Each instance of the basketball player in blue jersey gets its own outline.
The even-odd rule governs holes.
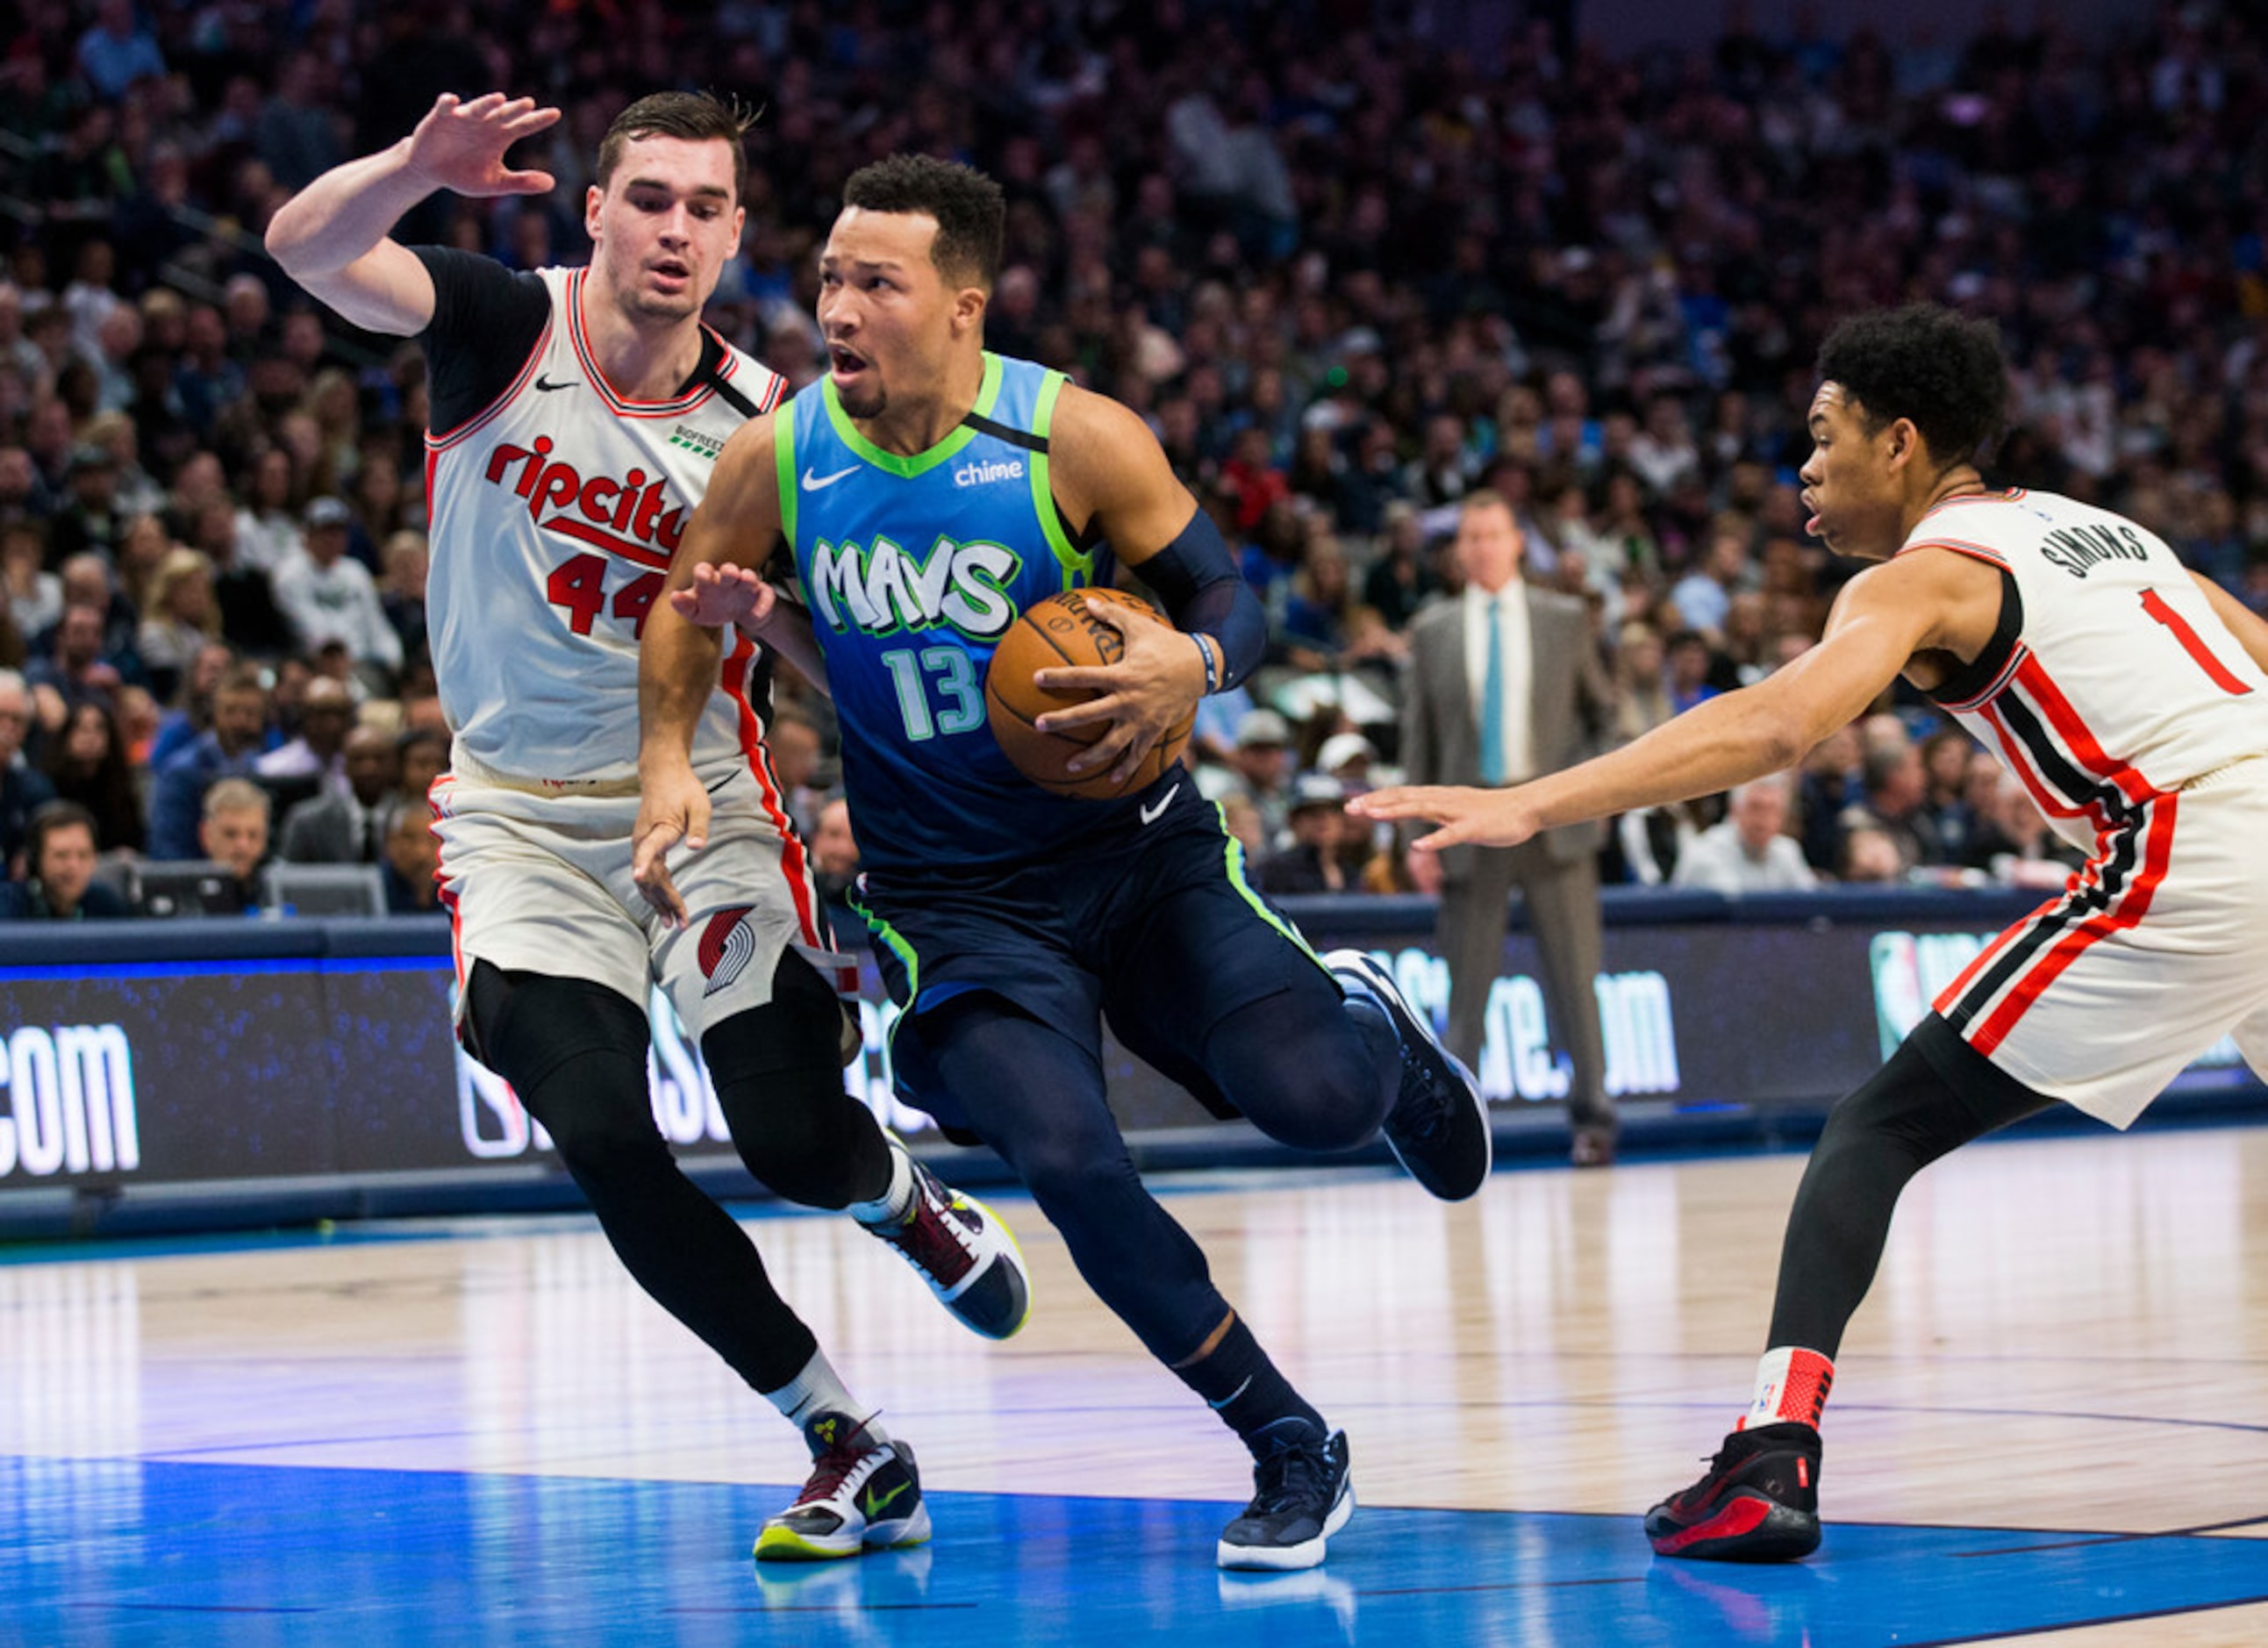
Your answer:
[[[845,785],[865,868],[856,898],[901,1017],[892,1043],[897,1081],[912,1102],[996,1148],[1027,1184],[1097,1295],[1244,1439],[1256,1459],[1256,1497],[1220,1538],[1217,1559],[1226,1568],[1309,1568],[1353,1508],[1347,1442],[1289,1384],[1211,1281],[1204,1253],[1142,1186],[1106,1103],[1099,1024],[1211,1105],[1303,1149],[1347,1149],[1383,1129],[1405,1165],[1433,1194],[1453,1200],[1476,1192],[1490,1169],[1489,1124],[1475,1088],[1369,957],[1351,951],[1322,961],[1250,889],[1218,815],[1179,768],[1115,801],[1058,798],[1018,775],[988,731],[982,688],[993,646],[1027,605],[1099,577],[1104,545],[1162,598],[1175,625],[1128,617],[1123,661],[1105,669],[1049,671],[1042,684],[1101,688],[1104,696],[1049,721],[1108,727],[1086,763],[1125,777],[1204,692],[1232,687],[1260,661],[1265,623],[1223,543],[1137,415],[1035,365],[986,353],[982,326],[1001,255],[1003,196],[992,180],[961,166],[901,155],[854,174],[822,255],[818,314],[832,370],[820,388],[735,435],[684,538],[642,648],[643,805],[636,873],[659,906],[682,919],[666,852],[702,846],[711,830],[709,800],[688,758],[688,738],[718,665],[718,636],[688,620],[738,621],[831,691],[841,721]],[[782,548],[791,553],[807,608],[751,575]]]
[[[763,742],[767,662],[741,649],[701,686],[695,760],[717,793],[718,843],[688,928],[656,918],[629,877],[637,799],[637,643],[680,528],[708,483],[711,459],[736,428],[778,402],[785,384],[701,325],[700,312],[740,235],[746,164],[740,117],[712,98],[671,92],[639,100],[616,119],[602,142],[584,213],[594,253],[589,267],[511,273],[484,256],[392,240],[395,218],[438,187],[473,197],[544,191],[551,178],[504,165],[509,147],[558,119],[526,99],[443,97],[408,138],[320,176],[275,216],[268,245],[300,285],[362,327],[420,340],[432,390],[427,468],[434,543],[429,597],[437,681],[454,737],[453,764],[431,796],[459,964],[460,1035],[549,1133],[621,1260],[643,1287],[803,1430],[815,1463],[802,1494],[759,1533],[758,1557],[842,1556],[928,1537],[913,1458],[837,1378],[809,1328],[776,1292],[746,1231],[679,1171],[651,1110],[647,1001],[659,985],[698,1043],[736,1147],[752,1174],[783,1197],[852,1212],[915,1264],[959,1318],[990,1337],[1016,1331],[1027,1297],[1013,1245],[980,1208],[938,1184],[842,1088],[838,1007],[802,846],[786,819]]]

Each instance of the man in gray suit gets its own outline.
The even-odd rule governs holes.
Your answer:
[[[400,761],[395,739],[379,728],[364,726],[350,732],[342,751],[347,790],[331,792],[293,808],[284,820],[279,857],[291,863],[380,863],[400,775]]]
[[[1504,497],[1480,490],[1462,500],[1454,552],[1465,590],[1420,612],[1410,626],[1411,668],[1405,691],[1402,757],[1410,784],[1510,785],[1570,765],[1591,755],[1608,728],[1611,688],[1599,661],[1584,603],[1572,596],[1526,585],[1521,575],[1525,540]],[[1501,972],[1512,888],[1520,887],[1540,947],[1546,1001],[1555,1032],[1572,1055],[1574,1078],[1568,1097],[1576,1164],[1599,1165],[1613,1160],[1617,1120],[1604,1087],[1604,1052],[1594,988],[1602,954],[1595,860],[1601,827],[1595,822],[1549,831],[1513,849],[1454,847],[1440,854],[1442,881],[1437,944],[1451,972],[1448,1048],[1477,1069],[1489,994]]]

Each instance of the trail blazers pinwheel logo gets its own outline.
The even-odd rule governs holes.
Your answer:
[[[704,999],[728,987],[740,976],[755,953],[755,935],[745,919],[754,906],[736,906],[714,913],[707,921],[699,942],[697,955],[699,968],[707,983],[703,992]]]

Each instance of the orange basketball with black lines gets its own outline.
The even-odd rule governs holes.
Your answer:
[[[1038,670],[1061,667],[1106,667],[1118,662],[1123,653],[1123,637],[1091,610],[1096,603],[1108,602],[1162,622],[1162,617],[1145,602],[1116,589],[1095,588],[1065,591],[1030,606],[998,642],[989,666],[985,691],[989,726],[1005,753],[1023,776],[1051,793],[1088,799],[1106,799],[1140,792],[1182,757],[1193,729],[1195,708],[1146,754],[1136,773],[1123,786],[1112,782],[1108,770],[1072,774],[1065,765],[1107,729],[1107,723],[1064,733],[1042,733],[1035,724],[1040,715],[1101,695],[1094,692],[1058,693],[1042,691],[1033,681]]]

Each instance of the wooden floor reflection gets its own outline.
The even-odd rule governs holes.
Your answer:
[[[334,1242],[117,1255],[85,1249],[0,1264],[0,1456],[714,1482],[793,1482],[801,1454],[789,1429],[630,1283],[585,1219],[397,1226]],[[1800,1157],[1765,1157],[1498,1173],[1473,1202],[1444,1208],[1384,1171],[1174,1180],[1167,1200],[1211,1256],[1217,1279],[1300,1386],[1351,1436],[1366,1505],[1621,1517],[1641,1563],[1637,1513],[1694,1475],[1748,1392]],[[2257,1538],[2268,1524],[2268,1129],[2093,1136],[1980,1146],[1933,1168],[1908,1194],[1875,1290],[1846,1341],[1828,1424],[1823,1504],[1830,1523]],[[932,1492],[1241,1501],[1248,1467],[1231,1437],[1094,1302],[1028,1202],[1002,1198],[1032,1267],[1037,1309],[1020,1338],[993,1347],[958,1328],[895,1259],[841,1218],[766,1216],[750,1221],[770,1269],[850,1381],[917,1445]],[[2268,1602],[2028,1637],[2066,1644],[2268,1642]]]

